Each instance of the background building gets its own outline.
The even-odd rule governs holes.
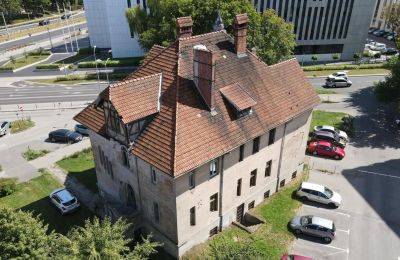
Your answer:
[[[374,27],[390,31],[390,29],[387,25],[387,24],[386,20],[384,16],[384,12],[385,8],[395,3],[400,3],[400,1],[398,0],[377,0],[374,13],[371,22],[371,27]]]
[[[298,45],[294,53],[298,56],[299,61],[309,61],[314,53],[319,56],[320,60],[328,60],[332,59],[332,54],[336,53],[340,53],[342,59],[352,59],[354,53],[363,51],[365,42],[376,2],[376,0],[251,0],[257,10],[261,12],[269,8],[276,10],[277,14],[288,22],[293,23]]]
[[[111,48],[112,50],[113,57],[117,58],[122,57],[132,57],[143,56],[144,53],[138,42],[138,35],[131,32],[125,15],[125,10],[129,7],[133,7],[139,4],[145,8],[146,6],[146,0],[84,0],[84,4],[91,46],[96,46],[100,48]]]

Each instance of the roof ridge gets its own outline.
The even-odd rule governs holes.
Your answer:
[[[273,64],[268,66],[269,67],[279,66],[289,62],[292,62],[293,60],[297,60],[296,58],[292,58],[290,59],[289,59],[282,61],[278,63]]]
[[[219,31],[212,32],[196,35],[194,35],[192,36],[179,38],[179,42],[182,41],[192,39],[198,38],[210,35],[219,33],[223,33],[228,34],[226,33],[222,30]]]
[[[128,83],[136,82],[137,81],[144,80],[149,78],[154,77],[157,75],[159,75],[163,73],[161,72],[157,73],[156,73],[141,77],[137,78],[130,79],[121,81],[115,84],[110,85],[109,87],[118,87],[124,85]]]

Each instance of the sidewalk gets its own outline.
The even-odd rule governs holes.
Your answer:
[[[36,103],[24,104],[0,105],[0,112],[19,112],[21,107],[22,107],[23,111],[30,111],[45,110],[66,109],[70,109],[83,108],[85,107],[93,101],[75,101],[73,102],[64,102],[42,103]]]

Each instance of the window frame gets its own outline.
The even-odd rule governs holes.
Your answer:
[[[275,143],[276,128],[272,128],[274,129],[269,130],[268,143],[268,145],[271,145]]]
[[[265,172],[265,176],[263,177],[269,177],[271,176],[272,164],[272,159],[266,162]]]
[[[153,202],[153,209],[154,221],[157,223],[161,222],[160,221],[160,217],[159,206],[157,202]]]
[[[243,161],[244,159],[244,150],[245,146],[243,143],[239,148],[239,162]]]
[[[237,181],[236,196],[241,196],[242,190],[242,178],[239,178]]]
[[[192,171],[190,172],[188,178],[189,176],[189,189],[194,189],[196,185],[195,174],[195,173],[196,172]]]
[[[257,169],[255,169],[251,171],[250,176],[250,187],[252,187],[256,186],[257,182]]]
[[[189,211],[190,215],[190,226],[195,226],[196,224],[196,209],[194,205],[193,207],[191,207]]]
[[[130,168],[129,155],[127,150],[123,145],[121,148],[122,160],[123,167],[124,166],[128,168]]]
[[[218,175],[219,173],[219,159],[217,158],[215,159],[214,159],[210,162],[209,167],[209,177],[212,178]],[[212,167],[213,164],[215,164],[215,167]],[[213,168],[214,170],[211,169]]]
[[[255,154],[259,152],[260,148],[260,136],[259,136],[253,139],[253,145],[252,154]]]
[[[210,196],[210,211],[213,212],[218,211],[218,193],[216,193]]]

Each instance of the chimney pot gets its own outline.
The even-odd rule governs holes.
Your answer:
[[[191,16],[186,16],[188,17],[181,17],[177,19],[176,24],[176,30],[178,39],[192,36],[192,30],[193,22]]]
[[[247,26],[249,20],[247,15],[246,13],[244,14],[240,14],[235,16],[234,23],[234,39],[235,51],[238,56],[245,55],[246,50],[246,46]]]

